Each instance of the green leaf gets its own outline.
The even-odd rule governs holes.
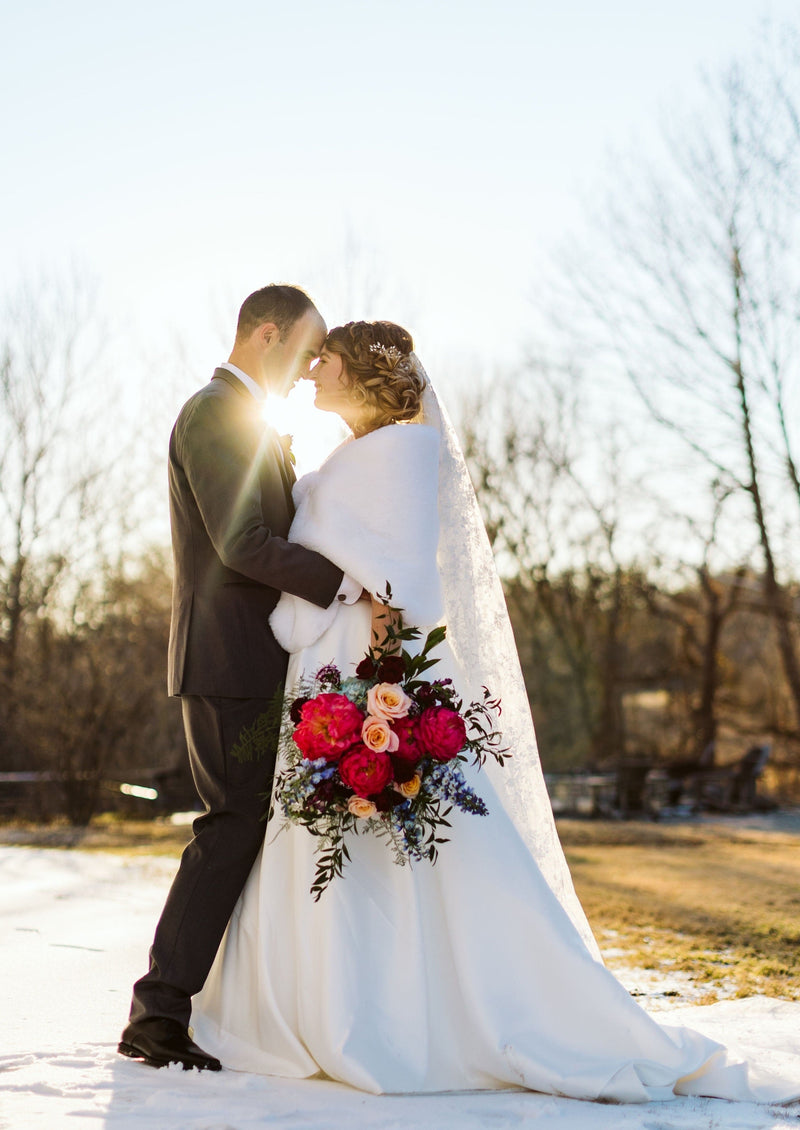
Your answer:
[[[242,728],[229,754],[243,763],[259,760],[267,754],[273,754],[277,748],[283,715],[283,688],[279,688],[273,696],[264,712],[258,716],[251,726]]]
[[[435,647],[440,645],[446,638],[446,626],[442,625],[433,629],[429,632],[424,645],[423,651],[427,652]]]

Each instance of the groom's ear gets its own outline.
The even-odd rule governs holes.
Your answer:
[[[255,336],[260,346],[265,349],[272,348],[280,339],[280,332],[277,326],[270,322],[260,323],[255,332]]]

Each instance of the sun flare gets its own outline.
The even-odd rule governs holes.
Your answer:
[[[264,419],[281,434],[290,434],[293,438],[292,448],[296,459],[296,468],[298,476],[318,468],[330,452],[346,438],[349,432],[340,418],[333,413],[321,411],[314,406],[314,384],[306,380],[298,382],[286,398],[268,395],[263,410]]]

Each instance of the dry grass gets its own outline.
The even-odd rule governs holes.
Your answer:
[[[709,987],[703,1001],[711,1002],[720,995],[749,995],[755,993],[800,1000],[800,836],[738,829],[716,825],[672,826],[560,822],[559,829],[577,890],[601,945],[624,951],[624,958],[614,957],[608,964],[638,966],[666,974],[679,970]]]
[[[720,824],[665,825],[560,820],[559,831],[580,898],[602,946],[625,952],[608,960],[611,967],[636,966],[667,974],[680,970],[709,988],[702,1000],[711,1002],[719,996],[761,994],[800,1000],[800,835],[738,829]],[[111,851],[130,855],[159,854],[177,857],[192,834],[190,828],[159,821],[136,821],[107,816],[96,819],[88,829],[77,830],[65,825],[0,824],[0,843]]]
[[[164,820],[137,820],[121,818],[111,814],[94,817],[89,827],[76,829],[63,820],[44,825],[25,822],[0,822],[0,844],[112,852],[131,856],[150,855],[179,856],[191,837],[191,827],[184,825],[175,826]]]

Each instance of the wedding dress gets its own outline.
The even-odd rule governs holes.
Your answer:
[[[321,1075],[376,1094],[518,1087],[577,1098],[640,1102],[689,1094],[755,1101],[787,1101],[800,1096],[800,1076],[790,1084],[733,1059],[723,1046],[689,1029],[661,1025],[644,1012],[603,964],[564,864],[541,774],[529,710],[497,575],[455,434],[429,386],[423,424],[392,425],[347,442],[296,487],[297,515],[290,536],[326,554],[373,592],[392,582],[393,603],[406,609],[406,621],[424,627],[445,616],[449,633],[431,677],[451,677],[467,702],[484,683],[503,698],[503,736],[513,755],[507,767],[464,768],[469,783],[488,805],[488,817],[452,812],[452,828],[436,862],[397,866],[384,841],[362,834],[349,841],[351,860],[315,903],[309,892],[314,876],[316,840],[302,827],[284,824],[277,810],[204,989],[193,1001],[194,1039],[231,1069],[298,1078]],[[271,621],[277,637],[291,652],[287,688],[331,661],[350,675],[370,643],[370,608],[367,602],[321,610],[284,593]]]

